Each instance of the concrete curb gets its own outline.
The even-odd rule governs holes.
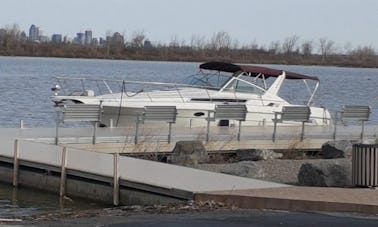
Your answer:
[[[338,212],[348,212],[370,214],[378,214],[378,190],[364,189],[338,188],[293,187],[291,188],[283,188],[260,190],[242,190],[236,191],[206,192],[195,194],[195,200],[199,202],[207,201],[211,200],[224,203],[228,205],[246,209],[271,209],[297,211],[315,211]]]

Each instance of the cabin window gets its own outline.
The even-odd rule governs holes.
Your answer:
[[[231,77],[226,75],[220,74],[197,74],[188,77],[180,83],[183,84],[188,84],[188,85],[204,87],[220,89],[226,82],[230,80]]]
[[[252,93],[261,94],[262,91],[256,87],[243,81],[238,80],[234,80],[233,82],[228,85],[225,89],[226,91],[239,92],[245,92]]]

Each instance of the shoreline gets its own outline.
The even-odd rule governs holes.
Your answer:
[[[240,209],[236,207],[228,207],[223,204],[210,201],[203,204],[186,203],[178,205],[140,206],[128,206],[89,210],[77,212],[68,212],[56,214],[51,213],[33,216],[26,218],[18,217],[4,221],[0,221],[0,225],[51,226],[121,226],[128,225],[133,226],[137,225],[142,226],[174,226],[178,225],[185,226],[192,226],[199,223],[210,225],[223,226],[249,226],[252,224],[258,224],[266,226],[275,226],[278,224],[281,226],[307,226],[311,223],[325,222],[330,226],[334,223],[344,223],[344,226],[374,226],[378,220],[378,215],[371,215],[354,213],[310,212],[285,211],[281,210]]]
[[[337,67],[344,68],[370,68],[374,69],[378,68],[378,57],[377,55],[373,61],[366,64],[358,64],[354,63],[357,59],[350,60],[351,56],[345,55],[337,55],[329,57],[337,60],[328,60],[323,62],[318,60],[307,60],[289,61],[285,60],[285,56],[278,56],[277,59],[261,59],[259,56],[258,59],[247,59],[229,56],[227,57],[213,57],[197,58],[193,57],[187,58],[167,57],[131,56],[94,56],[72,55],[67,54],[67,55],[40,54],[36,55],[30,54],[23,55],[15,54],[5,54],[0,53],[0,57],[16,57],[39,58],[75,59],[105,60],[145,61],[148,62],[183,62],[198,63],[214,61],[218,61],[234,63],[250,64],[263,65],[286,65],[309,66]],[[300,55],[295,57],[301,59],[304,57]],[[316,59],[321,56],[315,55],[311,57],[314,57]]]

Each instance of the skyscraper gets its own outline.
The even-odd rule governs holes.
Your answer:
[[[77,35],[74,40],[75,43],[78,44],[83,45],[85,41],[84,36],[85,38],[84,33],[80,32],[78,33],[77,34]]]
[[[34,41],[38,40],[39,36],[39,28],[37,27],[33,24],[32,24],[29,30],[29,40]]]
[[[84,44],[87,45],[91,45],[92,39],[92,31],[90,30],[86,30],[85,33],[85,40]]]
[[[62,35],[60,34],[53,34],[52,37],[51,41],[54,43],[61,43],[62,41]]]

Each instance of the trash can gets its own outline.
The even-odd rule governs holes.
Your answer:
[[[378,186],[378,144],[354,144],[352,154],[352,184],[356,186],[369,187],[374,187]]]

